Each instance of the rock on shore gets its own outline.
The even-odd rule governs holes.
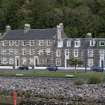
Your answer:
[[[59,79],[55,78],[56,79],[52,78],[0,78],[0,87],[1,91],[6,90],[6,91],[10,91],[14,89],[16,90],[18,94],[16,95],[21,95],[21,96],[23,95],[18,93],[20,92],[24,92],[24,100],[25,98],[24,104],[26,101],[27,103],[27,105],[28,105],[27,99],[31,101],[29,102],[33,102],[37,103],[36,105],[38,105],[38,101],[40,105],[41,105],[40,101],[41,102],[50,103],[45,105],[76,105],[74,104],[74,102],[79,104],[75,104],[78,105],[105,105],[105,83],[99,84],[85,84],[77,86],[78,85],[74,85],[74,80],[68,79],[61,78],[63,79],[57,78]],[[30,100],[31,99],[33,99],[33,97],[38,99]],[[85,104],[82,103],[86,102],[85,103]],[[36,104],[31,104],[34,105]],[[51,104],[52,103],[54,104]],[[43,105],[45,104],[42,104]]]

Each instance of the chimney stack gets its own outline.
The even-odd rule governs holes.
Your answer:
[[[87,39],[88,38],[92,38],[92,32],[91,34],[90,32],[86,34]]]
[[[63,25],[63,23],[59,23],[61,24],[57,25],[57,37],[58,41],[61,41],[62,39]]]
[[[25,24],[24,27],[24,32],[27,33],[31,28],[30,24]]]
[[[63,31],[64,25],[63,27],[63,23],[60,23],[59,26],[61,27],[61,31]]]
[[[6,32],[9,32],[11,30],[11,26],[9,25],[7,25],[6,28]]]

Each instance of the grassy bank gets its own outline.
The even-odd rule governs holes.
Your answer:
[[[62,71],[58,71],[54,72],[54,71],[40,70],[25,71],[18,71],[12,70],[14,71],[0,71],[0,76],[7,77],[19,77],[17,76],[24,77],[50,77],[63,78],[67,76],[65,75],[74,75],[75,78],[85,78],[83,79],[94,77],[102,77],[100,78],[105,79],[105,72],[76,72]]]

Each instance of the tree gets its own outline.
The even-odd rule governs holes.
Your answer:
[[[77,65],[82,65],[84,63],[79,59],[75,58],[71,58],[70,60],[69,58],[69,64],[75,67],[75,72],[76,70]]]
[[[13,29],[22,28],[23,28],[24,24],[27,23],[31,24],[31,27],[34,28],[49,28],[54,27],[61,22],[65,23],[64,24],[65,32],[68,37],[85,37],[86,33],[89,32],[93,33],[93,37],[105,37],[105,0],[0,0],[0,31],[2,32],[5,28],[6,25],[11,25]]]

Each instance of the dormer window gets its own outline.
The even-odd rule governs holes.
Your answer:
[[[99,46],[105,46],[105,41],[100,41],[99,44]]]
[[[90,39],[90,46],[95,46],[96,42],[93,38],[91,41]]]
[[[67,42],[67,47],[71,47],[71,41],[69,39]]]
[[[75,40],[74,43],[74,47],[80,47],[80,40]]]

